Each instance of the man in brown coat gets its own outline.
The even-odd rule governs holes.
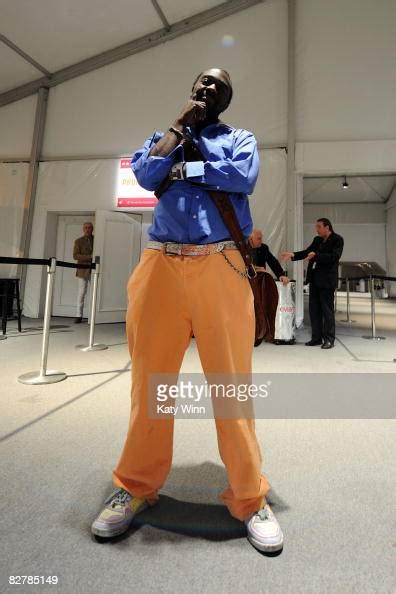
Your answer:
[[[85,222],[83,226],[83,236],[74,241],[73,258],[79,263],[84,264],[91,263],[92,259],[94,237],[93,234],[93,226],[91,222]],[[76,315],[75,323],[81,323],[83,315],[84,302],[91,276],[91,269],[76,269],[76,276],[78,280],[77,314]]]

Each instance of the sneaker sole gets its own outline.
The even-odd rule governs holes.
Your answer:
[[[247,538],[250,543],[257,549],[262,552],[275,552],[279,551],[283,549],[283,542],[269,545],[265,545],[256,540],[252,537],[248,535]]]
[[[133,518],[132,521],[125,527],[120,528],[116,530],[109,530],[97,528],[91,528],[91,533],[95,536],[97,536],[103,538],[112,538],[123,534],[129,529],[133,522]]]

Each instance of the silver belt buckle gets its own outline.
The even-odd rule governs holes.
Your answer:
[[[174,248],[170,248],[170,244],[171,246],[173,242],[165,242],[164,245],[164,253],[167,255],[180,255],[181,253],[181,246],[177,245],[179,244],[174,244]]]

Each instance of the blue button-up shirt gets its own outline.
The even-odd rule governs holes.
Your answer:
[[[162,242],[170,241],[182,243],[204,244],[232,238],[207,190],[212,189],[228,192],[232,201],[245,238],[251,234],[253,225],[247,195],[253,193],[259,170],[259,160],[256,139],[252,133],[243,129],[236,129],[220,122],[205,127],[197,137],[192,129],[187,129],[204,156],[206,160],[191,163],[187,170],[188,179],[175,181],[162,195],[154,210],[153,224],[147,229],[150,239]],[[156,131],[132,157],[131,166],[138,182],[144,189],[155,191],[176,162],[184,161],[183,148],[180,144],[167,156],[149,156],[150,149],[164,134]]]

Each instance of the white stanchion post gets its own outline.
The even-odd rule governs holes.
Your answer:
[[[365,335],[361,338],[372,340],[385,340],[385,337],[376,335],[376,331],[375,308],[375,292],[374,277],[370,275],[369,286],[370,284],[371,304],[371,327],[372,331],[371,335]]]
[[[54,383],[62,381],[67,377],[66,373],[53,370],[47,370],[48,349],[49,345],[50,324],[52,309],[54,283],[56,268],[56,259],[51,257],[50,265],[48,266],[47,283],[45,306],[42,344],[41,361],[41,366],[39,371],[29,372],[18,377],[18,381],[25,384],[33,384],[33,385]]]
[[[95,268],[92,274],[93,278],[92,295],[90,318],[89,345],[76,345],[77,349],[84,352],[96,351],[108,349],[107,345],[99,343],[94,344],[95,320],[96,316],[97,298],[98,284],[100,272],[100,257],[96,255],[95,260]]]
[[[6,296],[1,298],[2,304],[2,315],[3,313],[6,317],[8,312],[8,310],[7,312],[8,305]],[[0,333],[0,340],[4,340],[7,339],[7,334]]]
[[[350,280],[347,276],[346,279],[346,291],[347,295],[346,300],[346,318],[345,320],[341,320],[341,322],[349,324],[351,324],[355,322],[354,320],[351,320],[350,313]]]

